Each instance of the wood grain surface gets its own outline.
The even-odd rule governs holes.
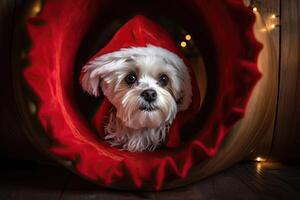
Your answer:
[[[272,158],[280,160],[291,161],[299,160],[300,156],[300,38],[300,0],[281,0],[281,51],[280,74],[279,94],[278,103],[278,109],[272,151]]]
[[[59,200],[91,200],[95,199],[100,200],[139,200],[143,199],[164,200],[197,200],[206,199],[204,200],[218,199],[222,200],[227,199],[239,199],[243,200],[248,199],[300,199],[300,171],[299,167],[285,166],[275,163],[241,163],[222,172],[214,175],[200,182],[183,187],[171,190],[159,192],[137,192],[110,190],[98,187],[91,183],[83,180],[66,170],[60,167],[46,166],[29,163],[10,163],[6,162],[0,164],[0,199],[3,200],[40,200],[44,199]]]

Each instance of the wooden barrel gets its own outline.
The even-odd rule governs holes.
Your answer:
[[[280,0],[266,1],[257,1],[257,9],[256,13],[257,19],[255,30],[257,38],[265,45],[259,60],[259,66],[263,77],[255,89],[250,99],[245,118],[234,126],[229,136],[223,143],[217,155],[201,164],[198,169],[191,172],[191,177],[205,177],[223,169],[243,159],[254,159],[258,157],[269,160],[290,161],[299,161],[300,151],[300,127],[299,123],[300,115],[300,68],[299,35],[300,5],[294,0],[284,0],[280,5]],[[1,102],[1,126],[0,155],[16,159],[29,159],[36,160],[46,156],[39,153],[41,147],[32,145],[31,141],[36,144],[32,134],[25,134],[33,130],[26,129],[20,110],[18,99],[18,87],[14,83],[14,68],[21,64],[22,50],[24,44],[21,36],[24,32],[24,20],[36,5],[36,1],[13,1],[5,0],[0,2],[0,40],[1,44],[0,49],[4,76],[1,82],[2,97]],[[168,188],[180,185],[176,181],[167,186]],[[185,183],[193,182],[192,178]],[[24,104],[20,106],[29,106]]]

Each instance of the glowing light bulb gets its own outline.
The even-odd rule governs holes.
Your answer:
[[[276,14],[272,14],[271,17],[272,19],[276,19],[277,15],[276,17]]]
[[[261,161],[261,157],[257,157],[256,160],[256,161],[260,162]]]
[[[40,12],[42,8],[42,4],[41,0],[39,0],[35,1],[35,3],[33,4],[32,11],[32,15],[36,15],[40,13],[38,12]]]
[[[252,8],[253,12],[257,12],[258,11],[257,7],[254,7]]]
[[[257,157],[255,160],[258,162],[263,162],[267,159],[265,159],[261,157]]]
[[[184,41],[182,41],[180,45],[181,45],[181,47],[185,48],[187,45],[188,44]]]
[[[185,38],[187,41],[191,40],[191,34],[190,36],[189,34],[185,36]]]
[[[272,29],[276,28],[276,25],[275,24],[271,24],[270,27]]]

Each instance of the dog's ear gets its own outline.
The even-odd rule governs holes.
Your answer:
[[[178,78],[180,84],[178,85],[176,89],[179,91],[178,94],[177,104],[180,111],[185,110],[188,108],[192,100],[192,90],[191,79],[190,74],[186,65],[185,65],[183,60],[176,57],[172,59],[164,58],[164,61],[168,64],[174,67],[174,68],[177,72],[176,74]]]
[[[96,68],[89,66],[91,65],[85,65],[81,72],[80,79],[80,83],[84,91],[88,92],[90,95],[95,96],[99,96],[100,94],[100,88],[99,90],[101,80],[100,82],[101,77],[97,75],[96,76],[93,72]]]
[[[123,63],[126,61],[123,59],[119,59],[112,56],[105,55],[94,59],[84,66],[81,72],[80,81],[83,90],[94,96],[99,96],[100,94],[100,85],[102,80],[107,77]]]
[[[185,77],[182,82],[182,88],[180,94],[180,100],[178,106],[179,110],[184,110],[188,109],[188,108],[192,101],[192,89],[190,77],[188,73],[183,75],[187,77]]]

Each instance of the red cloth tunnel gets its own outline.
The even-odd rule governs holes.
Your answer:
[[[193,108],[188,111],[194,117],[187,122],[181,123],[184,115],[178,114],[175,130],[177,131],[179,136],[173,139],[174,143],[163,149],[153,152],[133,153],[110,147],[103,139],[99,138],[97,131],[91,127],[90,121],[83,116],[77,106],[74,84],[80,78],[73,73],[77,54],[83,39],[95,20],[99,12],[105,12],[111,4],[104,0],[87,0],[68,1],[48,0],[45,4],[40,15],[31,19],[28,23],[28,29],[32,45],[29,54],[30,65],[24,70],[24,78],[33,92],[38,98],[38,119],[45,131],[46,135],[55,142],[47,149],[55,156],[72,161],[75,171],[87,178],[104,186],[125,189],[138,189],[157,190],[162,189],[168,182],[189,176],[189,171],[202,161],[215,155],[219,148],[222,141],[234,123],[243,117],[248,99],[255,84],[261,78],[257,68],[257,59],[261,46],[256,40],[252,30],[255,17],[249,8],[245,7],[242,0],[192,0],[182,1],[198,19],[204,22],[205,30],[210,36],[211,40],[209,45],[213,47],[213,56],[206,59],[213,59],[216,65],[214,70],[219,80],[215,83],[216,89],[212,108],[201,128],[197,127],[198,120],[197,113],[192,113]],[[109,101],[102,101],[101,109],[97,112],[98,118],[104,117],[109,107]],[[181,133],[194,135],[183,144],[178,144]],[[194,127],[190,133],[183,130],[185,126]],[[200,95],[195,95],[193,101],[196,106]]]

